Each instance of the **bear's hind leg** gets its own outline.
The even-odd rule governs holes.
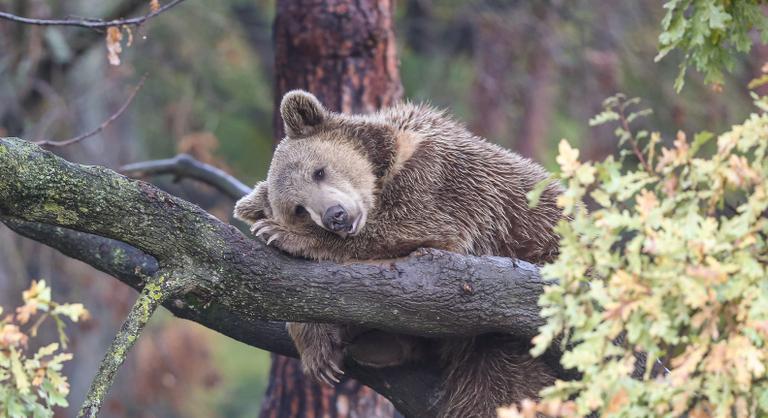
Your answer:
[[[340,376],[344,374],[340,367],[343,355],[342,334],[342,328],[334,324],[300,323],[288,323],[287,328],[300,355],[304,373],[314,379],[332,386],[340,381]]]
[[[553,370],[540,359],[532,358],[528,352],[529,347],[505,335],[494,334],[480,336],[469,339],[446,340],[441,347],[441,356],[445,368],[439,418],[492,418],[497,416],[496,409],[503,406],[519,402],[526,398],[538,399],[538,392],[543,388],[554,383],[555,377]]]

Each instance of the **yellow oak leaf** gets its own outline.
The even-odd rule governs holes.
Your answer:
[[[558,149],[559,153],[555,160],[559,163],[562,173],[569,177],[574,174],[580,165],[578,160],[579,150],[572,148],[568,142],[564,138],[559,142]]]

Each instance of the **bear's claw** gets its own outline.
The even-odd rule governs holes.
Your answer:
[[[308,373],[316,380],[327,384],[331,386],[340,383],[340,377],[344,375],[344,373],[334,362],[330,361],[325,364],[314,370],[309,370]]]
[[[264,234],[268,234],[275,229],[274,227],[268,219],[263,219],[254,223],[251,227],[251,232],[256,236],[260,236]]]
[[[341,348],[335,344],[328,344],[332,341],[324,341],[320,350],[316,352],[303,352],[301,358],[305,373],[315,380],[333,386],[340,382],[341,377],[345,374],[338,365],[342,359],[342,352]]]
[[[267,239],[266,244],[268,246],[274,241],[280,238],[281,234],[280,233],[276,233]]]
[[[266,241],[266,245],[270,245],[274,241],[278,240],[282,236],[280,227],[275,222],[270,219],[263,219],[254,223],[251,228],[251,232],[256,236],[261,238]]]

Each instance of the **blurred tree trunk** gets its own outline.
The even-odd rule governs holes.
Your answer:
[[[543,7],[538,10],[534,10],[535,19],[534,28],[538,38],[535,50],[529,55],[527,73],[529,77],[525,86],[522,106],[524,114],[519,136],[517,140],[517,151],[523,156],[540,159],[546,149],[546,141],[555,111],[554,107],[557,94],[557,68],[552,54],[554,49],[551,45],[556,41],[553,34],[554,22],[554,12],[547,7]]]
[[[516,115],[521,112],[515,111],[515,83],[509,75],[523,72],[517,67],[523,40],[517,25],[510,23],[506,15],[512,13],[508,12],[503,15],[480,14],[472,21],[475,31],[473,53],[475,75],[470,94],[470,102],[474,110],[469,129],[474,133],[498,142],[511,150],[516,145],[511,127],[517,125]]]
[[[395,39],[393,29],[393,3],[389,0],[333,0],[322,2],[307,0],[278,0],[274,31],[275,53],[275,114],[274,119],[275,145],[283,136],[283,124],[277,109],[284,93],[293,89],[302,89],[312,92],[331,110],[354,113],[368,113],[399,100],[402,96]],[[262,418],[295,418],[393,417],[398,415],[389,401],[356,381],[348,379],[333,388],[321,385],[305,377],[297,360],[274,355],[270,379],[261,414]]]
[[[540,158],[546,149],[546,142],[552,123],[557,96],[558,67],[553,54],[557,48],[556,13],[548,3],[530,2],[513,2],[488,9],[474,18],[475,40],[473,51],[475,70],[471,98],[474,114],[470,127],[473,132],[495,141],[527,157]]]

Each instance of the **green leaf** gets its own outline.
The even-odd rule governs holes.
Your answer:
[[[612,110],[607,110],[599,114],[589,120],[589,126],[598,126],[606,123],[612,121],[618,120],[620,116],[618,113]]]
[[[556,181],[557,177],[553,175],[549,175],[548,177],[538,182],[534,186],[526,195],[528,202],[529,208],[534,208],[538,206],[541,195],[546,188],[551,185],[553,181]]]
[[[698,152],[700,148],[713,138],[714,138],[714,134],[707,131],[703,131],[696,134],[692,143],[690,147],[690,155],[695,156]]]
[[[20,353],[15,348],[11,347],[10,350],[10,368],[15,381],[15,385],[20,394],[27,394],[30,390],[30,382],[22,363]]]

